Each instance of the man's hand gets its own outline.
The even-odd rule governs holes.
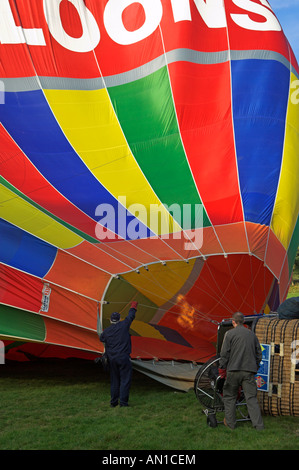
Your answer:
[[[225,379],[226,377],[226,369],[220,369],[219,367],[218,371],[218,375],[219,373],[220,378]]]
[[[133,301],[131,304],[131,308],[137,309],[138,303],[137,301]]]

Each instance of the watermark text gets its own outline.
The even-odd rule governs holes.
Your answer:
[[[98,220],[95,231],[96,236],[100,241],[109,240],[114,240],[118,238],[129,240],[145,239],[149,237],[154,238],[161,238],[166,240],[170,238],[178,240],[184,238],[184,248],[187,250],[195,250],[201,248],[203,241],[203,208],[202,204],[179,204],[175,203],[169,206],[165,204],[151,204],[147,207],[140,203],[136,203],[127,205],[126,196],[119,196],[117,206],[105,203],[100,204],[96,207],[95,214]]]

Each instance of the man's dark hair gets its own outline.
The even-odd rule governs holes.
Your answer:
[[[239,324],[243,324],[244,322],[244,315],[240,312],[235,312],[232,317],[232,318],[235,322],[235,323]]]

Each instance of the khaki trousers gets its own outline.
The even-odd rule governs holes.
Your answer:
[[[233,429],[236,425],[236,402],[240,385],[242,387],[245,397],[248,413],[252,423],[252,426],[259,430],[264,428],[263,420],[257,398],[257,388],[254,373],[245,371],[228,371],[225,383],[223,389],[223,400],[225,411],[225,418],[228,426]]]

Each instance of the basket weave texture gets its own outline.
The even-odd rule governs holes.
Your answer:
[[[269,392],[258,391],[258,397],[259,403],[263,413],[275,416],[283,415],[286,416],[299,416],[299,320],[280,320],[277,318],[272,318],[262,317],[257,323],[255,331],[260,343],[271,345],[270,373],[269,384]]]

